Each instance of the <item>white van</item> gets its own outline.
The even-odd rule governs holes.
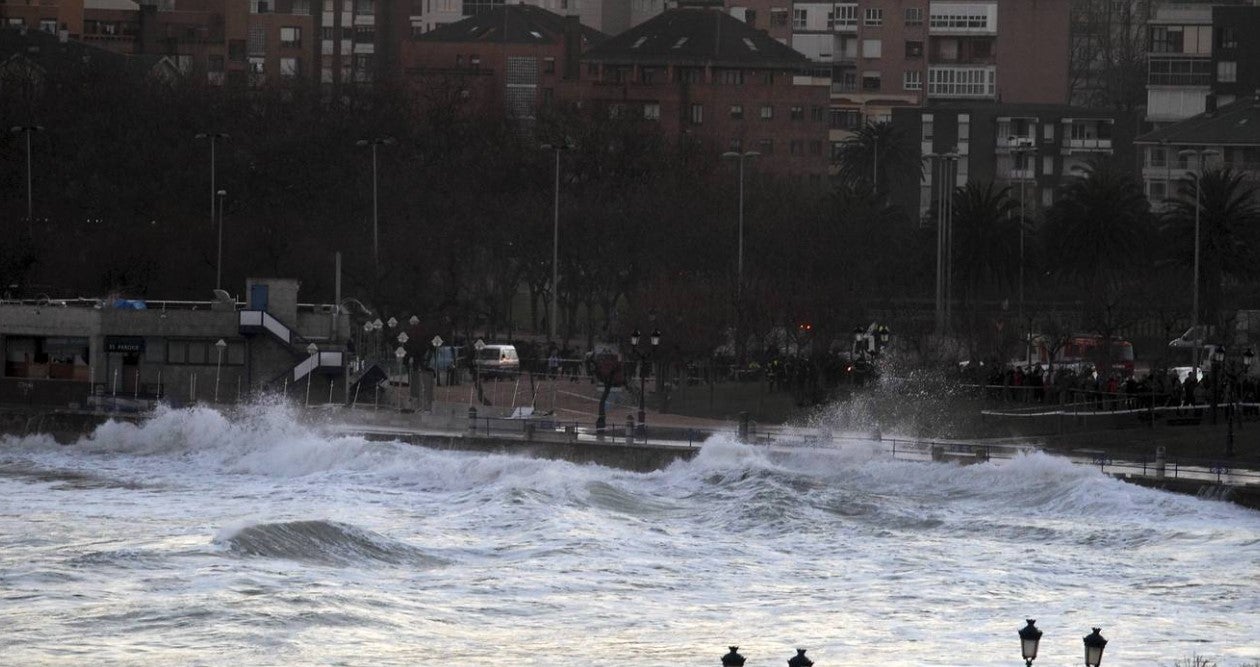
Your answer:
[[[516,375],[520,370],[520,361],[516,348],[510,344],[488,344],[476,352],[475,363],[481,374],[488,377]]]

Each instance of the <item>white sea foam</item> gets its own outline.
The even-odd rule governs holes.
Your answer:
[[[9,630],[5,654],[19,664],[63,663],[67,636],[101,663],[126,664],[141,649],[159,663],[267,664],[287,652],[311,663],[425,664],[445,659],[485,665],[504,658],[524,665],[615,664],[632,651],[636,664],[671,666],[738,642],[755,665],[787,659],[798,642],[821,664],[957,664],[1008,665],[1015,626],[1031,615],[1046,629],[1045,664],[1072,662],[1091,623],[1105,627],[1110,665],[1166,664],[1193,651],[1221,656],[1223,667],[1260,659],[1252,638],[1260,632],[1260,559],[1255,554],[1260,515],[1234,506],[1138,488],[1045,453],[968,466],[891,460],[881,442],[859,442],[840,448],[745,445],[719,435],[694,458],[648,474],[518,456],[459,453],[328,434],[274,404],[225,415],[203,408],[164,411],[142,425],[108,424],[71,447],[38,438],[7,439],[0,455],[0,622]]]

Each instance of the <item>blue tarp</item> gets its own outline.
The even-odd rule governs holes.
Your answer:
[[[141,300],[129,299],[120,299],[113,299],[109,304],[109,307],[117,309],[147,310],[147,306],[145,302]]]

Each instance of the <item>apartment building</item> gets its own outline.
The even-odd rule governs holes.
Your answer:
[[[962,101],[935,102],[922,108],[902,107],[893,111],[894,124],[910,140],[918,142],[923,160],[923,176],[917,184],[904,183],[894,196],[905,210],[917,210],[923,219],[930,218],[935,203],[952,186],[962,187],[972,180],[1009,185],[1016,196],[1022,196],[1027,211],[1050,206],[1067,179],[1075,177],[1092,158],[1127,151],[1133,139],[1118,121],[1119,113],[1061,105],[999,103],[980,105]],[[948,176],[941,173],[939,155],[955,154]]]
[[[1190,174],[1206,169],[1229,168],[1246,176],[1254,183],[1260,183],[1260,95],[1254,93],[1239,98],[1223,106],[1162,127],[1136,139],[1134,143],[1143,156],[1142,177],[1148,198],[1157,209],[1168,199],[1177,196],[1178,184]]]
[[[757,169],[822,184],[826,178],[829,163],[827,119],[831,80],[800,75],[810,64],[804,56],[721,9],[685,7],[669,10],[588,50],[583,57],[582,81],[576,102],[609,115],[633,114],[659,123],[666,136],[688,136],[711,145],[714,151],[758,151]]]
[[[853,2],[795,1],[791,6],[792,46],[810,59],[817,74],[831,77],[830,140],[835,146],[864,123],[892,120],[892,110],[939,101],[972,101],[982,104],[997,103],[1066,104],[1068,94],[1069,0],[985,0],[969,2],[942,2],[926,0],[861,0]]]
[[[1197,115],[1205,110],[1214,76],[1212,58],[1212,5],[1204,3],[1197,4],[1175,3],[1157,8],[1147,27],[1149,48],[1147,90],[1146,121],[1153,127],[1159,127]]]
[[[405,79],[422,92],[421,99],[457,99],[463,107],[481,113],[505,116],[526,123],[533,121],[538,108],[573,96],[570,88],[578,83],[581,52],[606,39],[602,33],[580,24],[576,15],[564,16],[530,5],[509,5],[496,8],[408,39],[403,45],[401,58]]]

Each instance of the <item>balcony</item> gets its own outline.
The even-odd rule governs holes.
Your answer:
[[[997,12],[998,8],[996,3],[932,3],[929,10],[928,25],[930,35],[997,35]]]
[[[1110,152],[1112,148],[1112,140],[1099,138],[1085,138],[1081,139],[1069,138],[1065,138],[1062,143],[1062,148],[1077,151]]]

